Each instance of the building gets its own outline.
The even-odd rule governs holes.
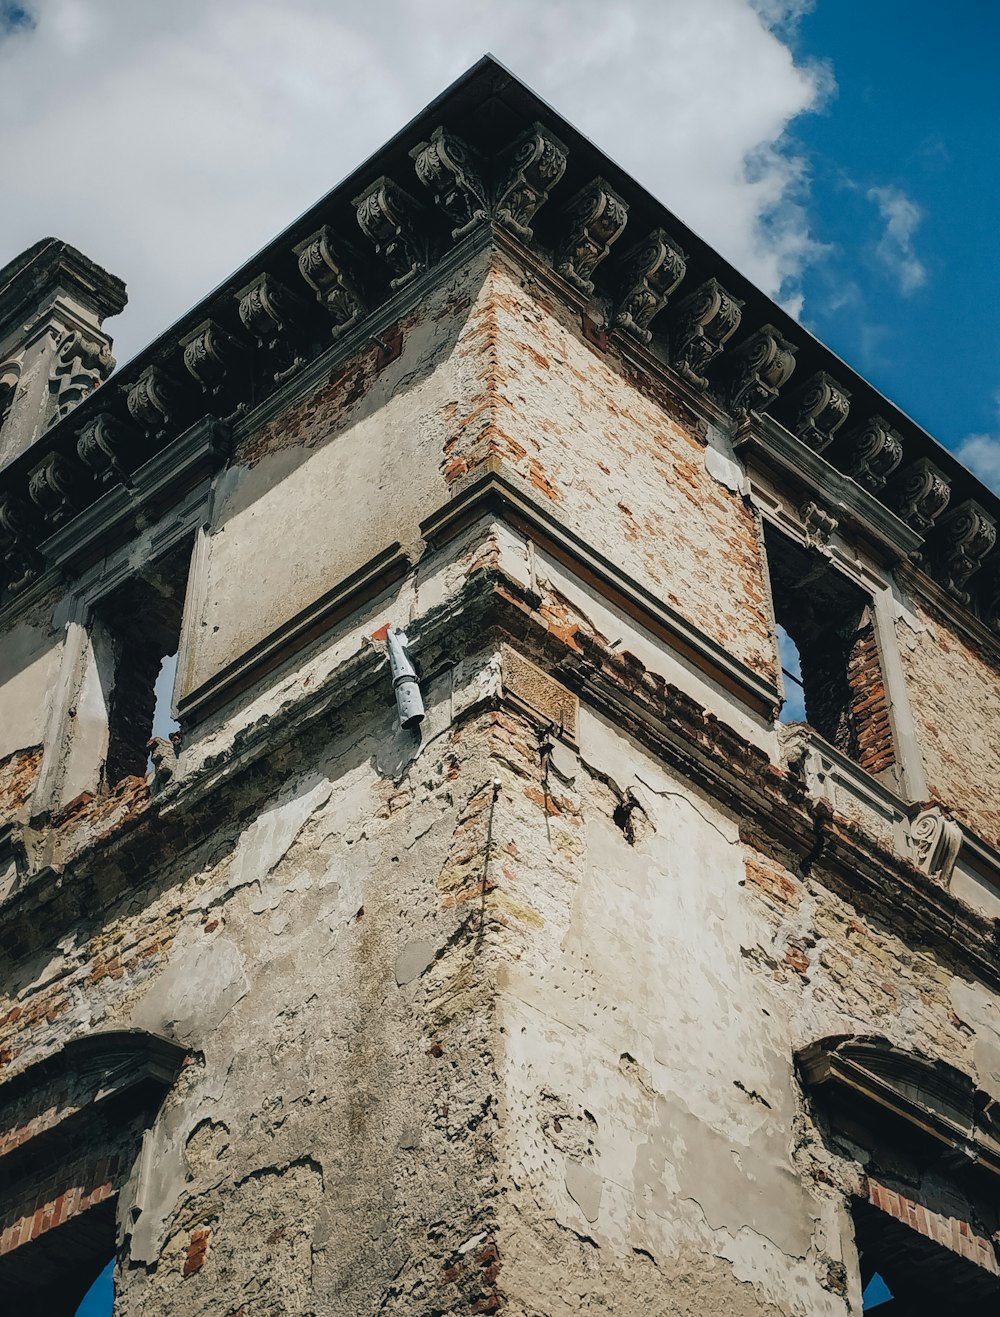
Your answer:
[[[857,1313],[873,1273],[895,1291],[894,1313],[984,1313],[1000,1292],[1000,797],[1000,504],[946,451],[794,322],[506,71],[487,57],[290,229],[115,375],[104,322],[124,305],[123,285],[61,242],[42,242],[0,274],[0,555],[0,1063],[0,1286],[12,1313],[69,1314],[94,1275],[117,1253],[117,1314],[230,1317],[592,1313],[828,1317]],[[175,737],[147,746],[162,660],[176,652]],[[808,722],[781,721],[796,684],[781,673],[776,626],[799,657]]]

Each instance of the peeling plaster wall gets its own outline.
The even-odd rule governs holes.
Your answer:
[[[1000,847],[1000,696],[1000,671],[929,609],[917,604],[915,611],[921,630],[898,621],[896,631],[931,797],[942,802],[993,847]]]
[[[54,633],[52,622],[52,600],[46,600],[16,622],[0,635],[0,761],[15,752],[39,745],[42,741],[52,688],[58,669],[63,637]]]

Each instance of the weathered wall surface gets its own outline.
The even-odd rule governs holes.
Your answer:
[[[1000,847],[1000,713],[1000,672],[928,607],[917,603],[915,611],[924,629],[918,632],[904,622],[897,623],[897,635],[931,796],[948,806],[966,824],[992,846]]]
[[[48,598],[18,620],[0,636],[0,762],[12,754],[41,744],[55,675],[58,671],[62,636],[55,633],[52,622],[53,601]]]
[[[445,474],[456,482],[491,458],[526,478],[561,521],[756,671],[773,677],[775,658],[765,591],[762,560],[752,513],[742,498],[711,477],[706,468],[706,444],[681,408],[649,381],[642,385],[612,357],[596,350],[583,339],[579,318],[498,256],[456,354],[473,354],[490,367],[468,414],[456,409]]]

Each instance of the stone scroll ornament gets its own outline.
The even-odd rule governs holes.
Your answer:
[[[189,374],[200,384],[204,392],[215,395],[221,391],[228,375],[240,366],[246,358],[246,346],[212,320],[206,320],[180,340],[184,365]]]
[[[951,493],[950,482],[941,470],[926,458],[921,458],[896,473],[893,479],[888,501],[897,514],[918,533],[926,535],[934,526],[949,504]]]
[[[556,252],[555,263],[557,271],[580,291],[588,295],[593,292],[594,284],[591,275],[605,258],[626,227],[629,206],[602,178],[595,178],[575,195],[563,210],[561,217],[563,238]]]
[[[938,580],[967,607],[972,600],[965,586],[997,544],[997,525],[993,517],[973,499],[967,499],[952,511],[940,524],[935,532],[932,556]]]
[[[115,360],[106,341],[93,338],[77,330],[65,333],[59,343],[51,370],[49,382],[50,392],[55,396],[55,409],[49,422],[50,426],[55,424],[109,377],[115,366]]]
[[[349,248],[328,226],[326,224],[294,248],[301,276],[331,317],[333,324],[332,335],[334,339],[340,338],[357,324],[367,309],[360,282],[355,273],[355,261]],[[268,307],[269,315],[281,310],[272,301]]]
[[[734,415],[744,419],[753,412],[762,412],[774,402],[781,388],[793,372],[796,347],[771,325],[765,325],[749,337],[734,351],[729,372],[729,404]]]
[[[901,436],[880,416],[873,416],[844,437],[844,457],[842,468],[845,473],[873,494],[878,494],[884,487],[889,477],[900,464],[903,454],[903,442]]]
[[[397,289],[405,285],[428,267],[427,239],[423,231],[424,210],[417,201],[389,178],[384,176],[378,179],[354,200],[359,227],[374,246],[377,254],[384,260],[391,272],[390,287]]]
[[[536,123],[518,139],[502,158],[499,174],[501,182],[497,189],[494,210],[496,221],[526,242],[532,242],[535,235],[530,223],[566,171],[568,150],[550,131]]]
[[[12,495],[2,495],[0,499],[0,587],[5,588],[11,594],[18,594],[29,586],[37,577],[41,569],[41,561],[33,549],[33,544],[38,530],[37,517],[29,505]]]
[[[809,378],[798,390],[791,399],[793,410],[792,428],[795,435],[816,452],[822,452],[827,448],[848,416],[850,393],[822,369]]]
[[[129,453],[135,448],[136,431],[110,412],[101,412],[87,421],[79,433],[77,444],[77,453],[83,463],[104,483],[117,479],[126,479],[128,472],[138,463],[129,459]]]
[[[962,833],[960,827],[943,813],[941,809],[935,805],[921,812],[910,825],[910,837],[917,867],[924,873],[945,885],[949,882],[962,844]]]
[[[650,323],[666,304],[670,296],[680,283],[686,271],[686,256],[662,228],[657,228],[626,253],[619,268],[618,298],[614,316],[614,326],[633,334],[645,343],[651,342]]]
[[[478,154],[460,138],[440,126],[432,132],[430,141],[421,143],[410,151],[418,179],[430,191],[435,203],[452,223],[451,237],[456,241],[488,219],[488,203]]]
[[[128,389],[126,403],[129,413],[148,435],[155,438],[163,435],[174,418],[183,397],[183,388],[176,379],[158,366],[152,365],[146,367]]]
[[[240,321],[259,347],[269,351],[277,351],[289,336],[297,315],[304,306],[304,302],[270,273],[264,271],[236,294]]]
[[[743,302],[726,291],[716,279],[711,278],[677,304],[670,337],[673,365],[682,377],[700,391],[709,388],[705,370],[719,355],[740,324]]]
[[[39,509],[46,521],[53,525],[57,525],[75,512],[82,500],[83,486],[88,483],[86,471],[76,461],[57,452],[53,452],[31,470],[28,479],[28,492],[32,503]]]

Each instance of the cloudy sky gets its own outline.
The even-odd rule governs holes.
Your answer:
[[[63,237],[126,279],[131,305],[114,327],[119,361],[133,354],[336,182],[487,49],[495,54],[732,261],[995,486],[1000,488],[1000,340],[995,325],[1000,269],[994,230],[1000,199],[995,147],[1000,106],[993,66],[1000,37],[1000,10],[992,0],[951,0],[946,24],[934,0],[519,0],[281,0],[0,0],[0,121],[4,126],[0,195],[0,265],[45,233]]]

